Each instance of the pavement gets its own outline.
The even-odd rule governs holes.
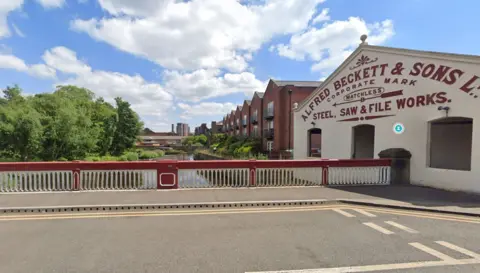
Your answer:
[[[458,272],[467,273],[480,272],[480,254],[479,218],[426,212],[347,205],[304,207],[200,209],[126,212],[0,215],[0,232],[3,236],[0,246],[0,272],[22,273],[39,272],[109,272],[124,273],[137,272],[148,273],[159,272],[184,273],[247,272],[268,273],[381,272],[428,272],[434,273]]]
[[[80,192],[36,193],[16,193],[0,194],[0,209],[17,208],[62,207],[72,207],[79,206],[88,207],[116,205],[161,204],[194,204],[220,202],[236,203],[241,202],[267,202],[291,200],[313,200],[333,203],[340,201],[345,203],[396,208],[405,208],[417,210],[442,212],[475,216],[480,216],[480,195],[442,190],[424,187],[412,186],[344,186],[342,187],[296,187],[274,188],[247,188],[189,189],[153,191],[114,191]]]

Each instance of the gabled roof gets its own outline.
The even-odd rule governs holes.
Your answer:
[[[316,87],[320,86],[322,82],[320,81],[282,81],[271,79],[271,81],[272,81],[279,87],[290,85],[292,85],[298,87]]]
[[[257,90],[254,94],[254,97],[256,94],[259,98],[263,98],[264,94],[264,92],[259,92]]]
[[[302,101],[294,111],[297,112],[301,111],[305,105],[307,105],[311,100],[311,99],[317,95],[319,90],[321,90],[327,86],[338,74],[342,72],[347,65],[364,51],[367,51],[383,53],[395,55],[400,55],[418,57],[428,57],[437,59],[441,59],[450,61],[463,62],[469,63],[480,64],[480,56],[474,55],[461,54],[457,54],[437,52],[417,50],[379,46],[368,45],[367,43],[363,44],[360,44],[355,51],[350,54],[350,56],[345,59],[342,64],[337,67],[335,71],[328,76],[309,96]]]
[[[246,103],[247,105],[251,105],[251,100],[246,100],[245,99],[244,104]]]
[[[243,107],[243,106],[238,105],[237,107],[237,111],[241,111]]]

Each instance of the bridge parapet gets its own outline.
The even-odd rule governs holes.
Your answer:
[[[358,185],[388,185],[391,181],[391,167],[392,161],[388,159],[344,160],[250,160],[172,161],[104,162],[26,162],[0,163],[0,192],[38,192],[61,191],[128,190],[146,190],[188,188],[245,187],[321,186]]]

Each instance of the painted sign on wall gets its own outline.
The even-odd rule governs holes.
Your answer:
[[[310,101],[305,107],[302,117],[305,123],[310,116],[314,120],[334,119],[339,122],[350,121],[366,120],[392,116],[394,111],[398,110],[444,104],[452,102],[447,93],[443,91],[411,95],[404,91],[416,87],[418,79],[426,79],[438,82],[451,88],[454,84],[460,84],[457,90],[470,95],[472,99],[476,99],[480,90],[480,77],[476,75],[469,76],[462,70],[451,66],[422,62],[416,62],[410,67],[405,67],[403,62],[377,64],[378,58],[373,59],[363,54],[357,61],[355,66],[349,67],[351,72],[335,81],[319,92]],[[319,109],[331,109],[329,110],[317,110]]]

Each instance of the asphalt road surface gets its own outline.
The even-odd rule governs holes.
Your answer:
[[[281,273],[365,272],[480,272],[480,219],[456,216],[386,209],[358,207],[340,205],[336,206],[267,208],[154,211],[142,212],[122,212],[102,214],[84,213],[69,214],[9,215],[0,216],[0,272],[61,272],[177,272],[181,273],[194,272],[270,272]]]

